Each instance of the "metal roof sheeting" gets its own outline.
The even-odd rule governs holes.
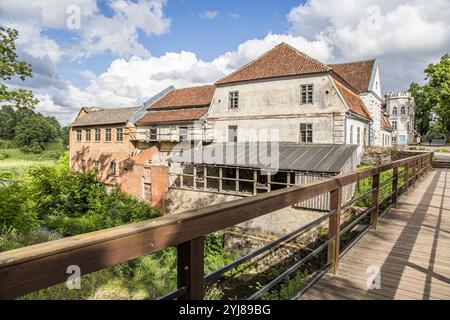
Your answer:
[[[358,148],[357,145],[306,144],[296,144],[282,143],[278,144],[262,143],[216,143],[199,148],[186,149],[178,155],[172,156],[172,161],[182,163],[213,165],[248,168],[258,168],[268,170],[285,170],[332,173],[339,173]]]

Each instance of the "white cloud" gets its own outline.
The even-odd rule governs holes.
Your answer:
[[[292,24],[290,32],[294,35],[303,35],[310,40],[323,40],[332,48],[335,57],[338,61],[369,58],[377,58],[381,64],[384,89],[389,90],[399,90],[408,88],[411,81],[419,81],[423,78],[422,73],[426,65],[437,60],[446,52],[450,51],[450,4],[448,0],[427,1],[423,0],[381,0],[377,1],[369,0],[354,1],[350,0],[309,0],[304,4],[294,7],[287,17]]]
[[[199,14],[200,17],[206,19],[211,20],[217,17],[219,13],[220,12],[216,11],[209,10]]]

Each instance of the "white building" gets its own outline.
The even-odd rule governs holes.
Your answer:
[[[417,134],[415,131],[415,106],[414,99],[409,92],[397,92],[395,93],[389,93],[385,95],[386,101],[386,111],[389,115],[390,120],[393,131],[392,136],[392,145],[408,145],[416,143]]]

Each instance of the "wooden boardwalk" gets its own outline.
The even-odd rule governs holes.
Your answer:
[[[428,174],[415,187],[410,189],[409,194],[400,199],[396,208],[391,209],[379,222],[378,229],[369,231],[340,261],[339,271],[336,276],[327,274],[319,281],[304,295],[303,299],[364,299],[368,300],[415,299],[450,299],[450,169],[434,169]],[[380,277],[380,289],[368,289],[368,280],[371,274],[375,274],[378,268]]]

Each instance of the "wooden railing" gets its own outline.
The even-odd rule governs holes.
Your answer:
[[[153,253],[168,247],[177,246],[178,256],[178,289],[162,298],[167,299],[203,299],[205,282],[211,282],[237,266],[252,259],[273,248],[302,234],[321,223],[328,221],[328,239],[276,278],[253,294],[249,299],[257,299],[296,271],[305,263],[323,251],[327,250],[327,263],[321,266],[293,298],[297,299],[324,274],[330,271],[336,273],[339,266],[339,259],[371,228],[377,226],[377,221],[390,207],[395,206],[398,198],[420,179],[431,167],[433,153],[427,153],[366,170],[340,175],[330,179],[276,191],[175,215],[170,215],[159,218],[67,238],[0,253],[0,299],[10,299],[66,281],[68,266],[75,265],[79,266],[83,275],[119,264],[144,255]],[[330,212],[318,219],[294,231],[208,275],[204,276],[204,235],[221,230],[312,198],[323,193],[330,193]],[[340,211],[365,196],[371,196],[373,206],[341,230]],[[372,177],[372,189],[345,203],[341,203],[342,187]],[[371,223],[349,244],[341,250],[340,241],[341,235],[370,215]],[[384,199],[380,199],[380,189],[391,183],[393,192]],[[393,169],[393,178],[380,183],[380,173]],[[400,167],[405,167],[403,186],[398,185]],[[378,209],[381,204],[387,208],[382,212]]]

